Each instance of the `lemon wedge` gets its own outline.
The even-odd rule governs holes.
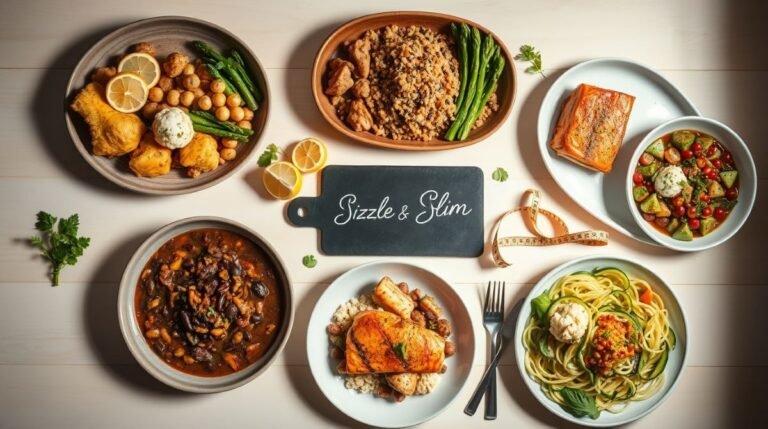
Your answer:
[[[146,84],[142,78],[132,73],[120,73],[111,79],[106,86],[106,98],[108,103],[116,110],[123,113],[132,113],[141,109],[147,101],[148,95],[148,89]]]
[[[288,162],[282,161],[270,165],[265,168],[263,178],[263,182],[266,189],[272,196],[278,199],[290,199],[296,196],[300,192],[302,185],[302,179],[301,172],[292,164]]]
[[[149,88],[150,88],[156,85],[161,75],[161,71],[159,63],[153,56],[143,52],[137,52],[126,55],[120,62],[117,69],[118,73],[128,72],[133,73],[141,77]]]

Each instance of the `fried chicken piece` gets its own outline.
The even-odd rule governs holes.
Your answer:
[[[165,61],[162,65],[163,70],[167,76],[173,78],[178,76],[182,74],[184,68],[189,62],[189,58],[188,56],[178,52],[174,52],[167,56]]]
[[[136,44],[133,48],[133,52],[140,52],[145,53],[152,56],[152,57],[156,57],[157,53],[155,47],[151,43],[147,42],[141,42]]]
[[[330,62],[329,66],[331,73],[325,93],[326,95],[333,96],[342,95],[354,85],[354,81],[352,77],[352,72],[354,69],[354,65],[348,61],[337,58]]]
[[[371,58],[370,53],[371,46],[370,40],[366,39],[359,39],[348,45],[348,52],[354,63],[356,73],[360,78],[365,78],[369,75]]]
[[[211,135],[196,132],[190,143],[179,150],[179,161],[182,166],[186,167],[190,167],[190,175],[194,174],[192,177],[196,176],[192,171],[199,173],[203,173],[214,170],[219,164],[219,155],[217,142]]]
[[[347,116],[347,123],[356,131],[366,131],[370,130],[373,124],[373,118],[362,100],[357,99],[357,100],[352,101],[349,107],[349,112]]]
[[[129,164],[130,169],[139,177],[155,177],[165,175],[170,172],[172,163],[172,150],[159,145],[154,140],[153,133],[149,132],[144,134],[138,148],[132,152]]]
[[[352,90],[353,94],[358,98],[365,98],[369,97],[370,93],[370,82],[366,79],[361,79],[354,83]]]
[[[132,151],[138,146],[146,130],[146,126],[138,116],[134,114],[122,113],[115,110],[107,103],[104,97],[104,87],[97,83],[90,83],[80,92],[70,106],[83,117],[90,128],[92,139],[93,153],[98,156],[115,157],[123,155]]]
[[[91,80],[104,86],[106,86],[110,79],[117,75],[117,71],[115,67],[98,67],[92,72],[91,76]]]

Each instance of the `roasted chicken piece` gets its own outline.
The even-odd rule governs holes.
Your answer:
[[[349,106],[349,111],[347,117],[347,122],[353,130],[357,131],[357,132],[370,130],[373,125],[373,119],[368,109],[363,101],[359,99],[356,99],[351,102]]]
[[[130,156],[129,167],[137,176],[144,177],[155,177],[165,175],[169,173],[172,165],[172,151],[165,147],[159,145],[155,142],[153,133],[149,132],[144,134],[138,148],[132,152]]]
[[[359,39],[348,45],[348,52],[354,63],[356,74],[361,78],[367,78],[370,71],[370,64],[371,60],[370,49],[371,49],[370,40],[366,39]]]
[[[182,166],[187,167],[198,173],[203,173],[214,170],[219,164],[219,155],[217,142],[212,136],[202,133],[196,133],[189,144],[179,150],[179,161]]]
[[[389,277],[385,276],[380,281],[374,289],[372,293],[372,298],[375,303],[386,310],[396,314],[405,319],[411,319],[411,312],[415,309],[415,304],[408,294],[404,293]]]
[[[132,151],[138,146],[146,130],[146,126],[137,115],[118,112],[109,105],[104,97],[104,87],[98,83],[92,82],[87,85],[76,97],[71,106],[73,110],[79,113],[89,125],[92,139],[93,153],[98,156],[115,157],[123,155]]]
[[[345,355],[347,373],[356,374],[376,373],[385,374],[413,373],[415,374],[440,372],[445,358],[445,340],[437,333],[421,327],[392,313],[385,311],[374,310],[359,312],[347,333]]]
[[[401,374],[391,374],[385,375],[385,379],[391,388],[407,396],[413,395],[416,389],[419,379],[419,375],[412,373],[403,373]]]
[[[359,79],[354,85],[352,89],[353,95],[358,98],[365,98],[369,97],[370,93],[370,82],[366,79]]]
[[[582,83],[567,99],[559,118],[551,144],[552,149],[559,155],[586,167],[606,173],[610,172],[623,140],[635,97],[627,94]]]
[[[354,68],[353,64],[348,61],[337,58],[329,62],[330,75],[327,87],[325,91],[325,95],[333,96],[342,95],[354,85],[354,81],[352,77],[352,72]]]

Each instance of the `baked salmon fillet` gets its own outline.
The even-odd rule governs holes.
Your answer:
[[[436,333],[387,311],[373,310],[358,313],[347,333],[345,352],[346,372],[351,374],[434,373],[441,371],[445,357],[445,339]]]
[[[550,144],[557,154],[586,167],[606,173],[610,172],[623,140],[635,97],[627,94],[582,83],[568,98],[563,107]]]

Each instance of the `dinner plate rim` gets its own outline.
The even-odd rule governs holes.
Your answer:
[[[553,102],[547,103],[558,95],[553,92],[558,88],[562,87],[564,82],[573,74],[584,68],[602,63],[619,63],[623,66],[639,69],[646,75],[650,75],[664,83],[668,89],[672,89],[675,95],[687,104],[684,108],[688,111],[684,116],[701,116],[701,113],[687,96],[675,85],[665,77],[650,67],[642,63],[622,57],[601,57],[584,61],[570,67],[559,76],[548,89],[539,107],[536,128],[539,151],[548,172],[560,189],[573,201],[580,207],[602,222],[624,235],[646,244],[660,247],[662,246],[650,237],[646,237],[635,234],[614,220],[610,215],[596,214],[588,207],[572,195],[559,176],[555,171],[559,169],[552,161],[551,157],[555,156],[549,152],[549,138],[554,122],[550,122],[547,128],[546,135],[542,136],[540,131],[544,121],[549,121],[553,118],[545,118],[545,107],[551,104],[558,106]]]
[[[653,270],[634,259],[621,256],[605,255],[590,255],[571,260],[557,266],[545,274],[531,289],[522,302],[515,324],[514,346],[515,354],[515,362],[523,382],[527,387],[533,397],[549,411],[560,418],[570,422],[589,427],[612,427],[627,424],[643,418],[654,411],[669,398],[681,380],[687,366],[690,344],[689,325],[686,313],[672,287]],[[638,403],[654,401],[647,409],[616,421],[608,422],[600,422],[600,417],[595,420],[584,418],[577,418],[568,413],[557,404],[545,396],[541,391],[540,385],[529,376],[525,367],[525,348],[522,343],[522,333],[526,323],[531,314],[530,304],[533,298],[549,287],[556,278],[566,275],[569,268],[580,264],[591,263],[596,266],[613,264],[617,262],[631,266],[639,271],[645,272],[658,279],[660,285],[670,297],[679,311],[681,326],[677,326],[677,348],[682,354],[679,371],[675,374],[666,391],[658,392],[652,396]],[[619,416],[627,411],[623,410],[615,415]],[[669,303],[665,303],[665,307],[670,308]]]
[[[386,428],[396,428],[411,427],[431,420],[444,412],[458,397],[468,381],[473,365],[477,345],[471,316],[466,304],[451,284],[447,280],[430,269],[414,264],[397,260],[381,259],[358,265],[344,272],[335,278],[328,286],[317,300],[310,315],[305,342],[309,367],[314,381],[323,394],[333,406],[345,415],[358,422],[375,427]],[[457,302],[465,314],[469,332],[462,334],[471,336],[467,341],[472,345],[472,350],[464,351],[469,357],[469,370],[466,377],[457,388],[456,393],[450,399],[431,414],[414,419],[403,424],[388,424],[384,422],[374,422],[364,420],[350,414],[340,405],[340,401],[333,398],[332,392],[328,391],[326,386],[320,383],[317,372],[324,369],[317,366],[321,362],[320,358],[310,355],[311,349],[312,328],[320,329],[316,325],[326,326],[326,322],[330,323],[331,313],[326,316],[317,315],[316,310],[323,299],[331,290],[350,276],[357,272],[366,270],[379,265],[396,265],[407,270],[420,271],[434,277],[443,283],[438,287],[447,287],[449,292],[455,296]],[[322,360],[323,366],[327,361],[328,357],[323,355]],[[326,331],[322,328],[322,334],[326,336]],[[317,317],[325,317],[320,319],[316,321]],[[456,317],[452,313],[452,318]]]

